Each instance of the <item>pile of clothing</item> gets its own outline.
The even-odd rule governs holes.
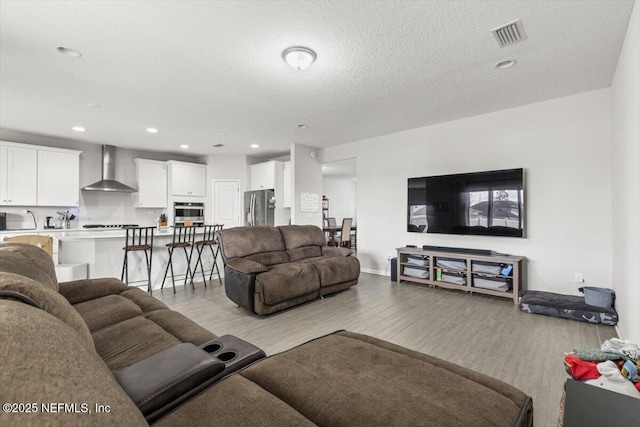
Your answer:
[[[565,355],[564,361],[566,370],[574,379],[583,381],[589,384],[634,397],[640,399],[640,348],[634,342],[613,338],[604,342],[599,349],[574,349],[573,353]]]

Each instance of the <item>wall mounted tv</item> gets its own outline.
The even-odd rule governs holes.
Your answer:
[[[408,211],[407,232],[451,234],[524,237],[524,170],[515,169],[448,175],[414,178],[408,178]]]

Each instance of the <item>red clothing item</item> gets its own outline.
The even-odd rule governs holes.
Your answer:
[[[640,382],[638,382],[634,384],[637,390],[640,392]]]
[[[596,379],[600,377],[601,375],[597,369],[597,363],[589,361],[584,361],[573,355],[567,355],[564,359],[565,362],[570,369],[572,377],[577,380],[583,380]]]

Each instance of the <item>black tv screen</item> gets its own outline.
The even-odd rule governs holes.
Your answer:
[[[515,169],[448,175],[414,178],[408,178],[408,212],[407,231],[411,232],[428,233],[524,237],[524,177],[523,168]]]

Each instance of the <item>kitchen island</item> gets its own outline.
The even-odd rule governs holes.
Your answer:
[[[2,233],[1,241],[3,236],[32,234],[52,236],[57,243],[56,255],[58,263],[76,265],[86,263],[88,278],[121,277],[124,255],[125,235],[125,229],[79,229],[59,229],[15,230]],[[166,245],[172,242],[173,232],[172,227],[164,230],[155,231],[152,260],[151,281],[153,290],[160,289],[168,259],[168,251]],[[129,284],[146,289],[147,280],[144,251],[129,253]],[[183,250],[175,250],[172,261],[176,278],[176,286],[184,284],[184,274],[188,268]],[[202,255],[206,278],[212,265],[213,257],[208,249]],[[202,276],[199,269],[193,281],[202,282]],[[222,273],[224,267],[220,257],[218,257],[218,267]],[[197,255],[194,249],[194,256],[191,263],[191,269],[195,266]],[[204,230],[199,227],[196,231],[196,241]],[[170,275],[165,283],[165,287],[172,287]]]

